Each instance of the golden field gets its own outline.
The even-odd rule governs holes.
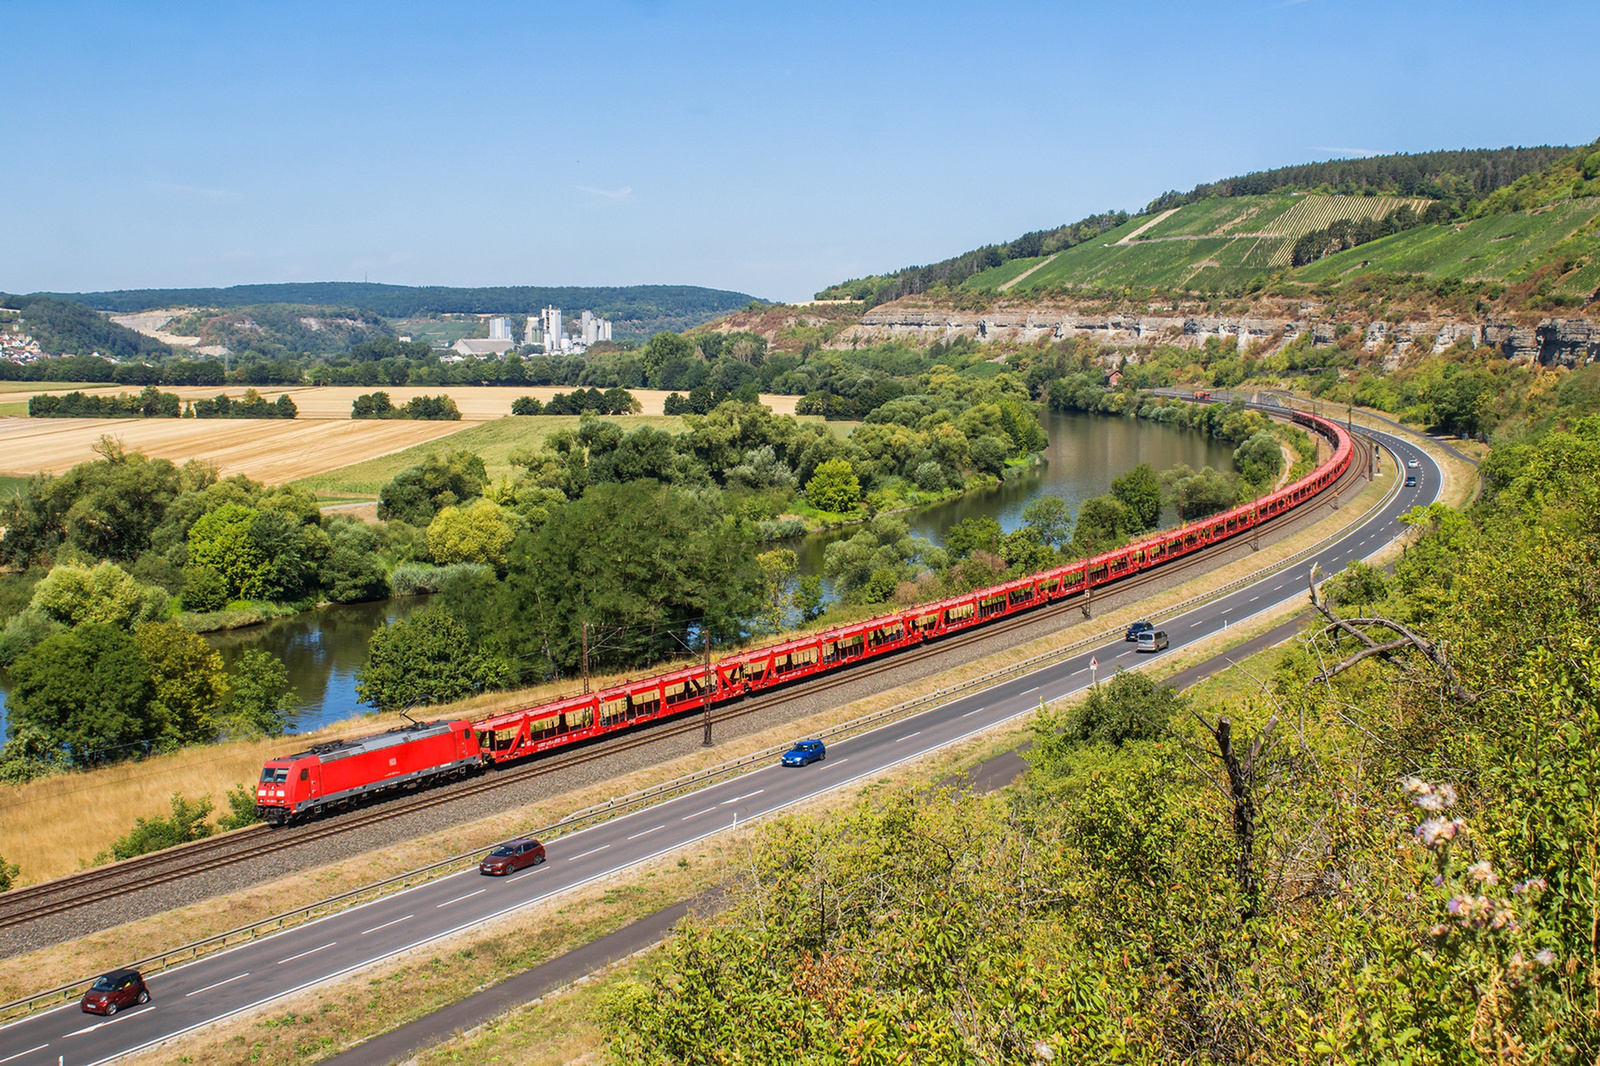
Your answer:
[[[193,458],[216,464],[223,475],[243,474],[266,483],[279,483],[369,460],[459,431],[465,423],[397,420],[373,421],[330,420],[62,419],[0,418],[0,474],[18,476],[41,472],[60,473],[79,463],[94,459],[93,445],[104,434],[119,439],[126,448],[179,463]]]

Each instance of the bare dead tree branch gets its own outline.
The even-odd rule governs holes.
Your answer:
[[[1212,737],[1217,749],[1211,754],[1220,761],[1226,775],[1226,784],[1208,777],[1219,789],[1230,804],[1232,828],[1237,850],[1234,874],[1245,900],[1243,919],[1253,918],[1259,909],[1260,887],[1255,868],[1255,855],[1259,813],[1256,800],[1257,775],[1276,749],[1279,738],[1273,735],[1279,721],[1274,714],[1241,752],[1236,748],[1232,722],[1225,716],[1211,722],[1198,711],[1191,708],[1191,714]]]
[[[1447,657],[1439,646],[1397,620],[1384,616],[1341,617],[1336,614],[1337,602],[1330,596],[1319,596],[1316,580],[1318,571],[1314,567],[1308,575],[1310,604],[1328,621],[1316,635],[1336,644],[1338,634],[1351,635],[1363,645],[1361,649],[1330,666],[1325,666],[1312,680],[1316,682],[1325,682],[1371,657],[1380,656],[1408,675],[1417,672],[1399,656],[1408,650],[1419,653],[1443,675],[1452,697],[1468,705],[1480,697],[1461,686]],[[1374,638],[1371,629],[1387,630],[1398,636],[1382,641]]]

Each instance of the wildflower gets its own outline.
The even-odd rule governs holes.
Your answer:
[[[1492,886],[1498,882],[1498,876],[1494,871],[1490,862],[1486,860],[1482,860],[1467,867],[1467,874],[1474,880],[1485,885]]]
[[[1433,927],[1430,934],[1435,937],[1443,937],[1451,931],[1448,925],[1441,923]]]
[[[1043,1062],[1050,1062],[1054,1060],[1055,1053],[1048,1043],[1041,1041],[1036,1043],[1033,1050],[1036,1058]]]
[[[1414,832],[1417,837],[1426,847],[1433,848],[1449,842],[1459,835],[1466,835],[1467,827],[1463,819],[1458,818],[1447,821],[1441,818],[1434,817],[1421,824]]]
[[[1433,885],[1436,887],[1442,887],[1444,883],[1444,878],[1442,874],[1435,874],[1432,880]]]
[[[1532,965],[1525,961],[1521,953],[1517,952],[1512,955],[1507,964],[1507,973],[1513,982],[1519,983],[1528,976],[1532,969]]]
[[[1511,932],[1517,929],[1514,912],[1508,908],[1497,911],[1489,927],[1496,930],[1507,927]]]
[[[1542,890],[1548,886],[1543,878],[1533,878],[1513,886],[1511,891],[1515,894],[1522,894]]]
[[[1550,949],[1546,948],[1536,953],[1534,959],[1539,965],[1546,968],[1550,968],[1554,966],[1557,960],[1555,953]]]
[[[1432,786],[1416,776],[1408,776],[1401,779],[1401,786],[1403,791],[1410,794],[1420,794],[1432,791]]]

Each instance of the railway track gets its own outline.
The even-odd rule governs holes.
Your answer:
[[[403,817],[703,729],[705,712],[690,709],[681,717],[629,733],[599,739],[575,750],[504,768],[495,768],[464,782],[447,783],[299,826],[272,828],[259,825],[0,895],[0,929],[10,928],[355,831],[395,818]],[[713,726],[877,676],[1083,608],[1083,595],[1077,595],[835,673],[810,679],[712,711]],[[1320,517],[1329,503],[1361,482],[1370,463],[1370,444],[1357,436],[1353,461],[1344,475],[1308,505],[1272,518],[1256,529],[1273,531]],[[1125,593],[1201,565],[1240,544],[1233,538],[1122,580],[1105,592]]]

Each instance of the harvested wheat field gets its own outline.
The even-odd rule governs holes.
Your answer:
[[[359,396],[377,391],[387,392],[397,407],[417,396],[447,394],[455,400],[465,421],[487,421],[510,415],[512,401],[525,394],[547,403],[555,394],[573,391],[570,387],[505,386],[403,386],[296,386],[292,387],[262,387],[257,390],[269,402],[284,394],[289,395],[298,408],[298,419],[349,419],[353,402]],[[232,398],[240,397],[248,386],[231,385],[226,387],[162,387],[162,391],[176,394],[186,400],[210,398],[224,392]],[[667,390],[629,390],[642,406],[644,415],[663,415]],[[46,395],[62,395],[73,390],[103,396],[139,392],[127,386],[104,386],[78,389],[59,388],[40,391]],[[787,395],[761,395],[761,401],[779,415],[792,414],[800,397]]]
[[[0,474],[25,475],[41,472],[60,473],[79,463],[95,459],[92,447],[103,434],[116,438],[128,449],[180,463],[192,458],[216,464],[223,475],[241,474],[274,485],[379,457],[459,431],[463,422],[410,421],[174,419],[46,419],[0,418]]]

